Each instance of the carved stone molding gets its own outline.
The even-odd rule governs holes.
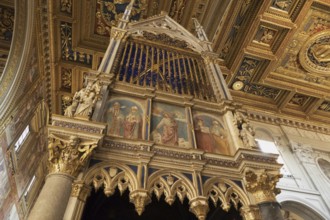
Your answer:
[[[316,156],[312,147],[310,146],[305,145],[298,143],[292,142],[291,140],[291,145],[294,152],[300,161],[310,163],[315,163],[315,160]]]
[[[195,216],[199,219],[197,220],[202,220],[206,219],[207,214],[209,210],[208,202],[206,198],[204,197],[199,197],[192,199],[190,202],[190,211],[195,214]]]
[[[326,134],[330,134],[330,127],[314,123],[310,121],[306,122],[306,120],[302,121],[297,119],[297,120],[285,118],[286,117],[280,117],[277,115],[263,115],[252,112],[249,112],[247,116],[251,120],[270,124],[277,125],[282,125],[289,126],[297,128],[305,129],[306,130],[318,132]]]
[[[131,192],[129,196],[131,202],[135,205],[135,210],[137,211],[138,215],[140,215],[144,212],[145,206],[149,204],[151,201],[150,195],[148,194],[147,190],[138,190]]]
[[[280,193],[280,190],[276,188],[276,185],[279,180],[282,176],[282,175],[277,172],[271,171],[261,170],[255,171],[249,170],[245,172],[244,182],[245,184],[246,190],[252,194],[257,204],[259,204],[265,202],[272,202],[276,201],[276,195]]]
[[[71,197],[76,197],[83,202],[86,202],[86,200],[90,194],[91,188],[87,186],[84,182],[78,181],[76,183],[75,181],[72,185]]]
[[[323,75],[328,75],[330,70],[329,63],[330,65],[330,30],[325,30],[317,33],[310,37],[305,43],[302,47],[302,48],[299,54],[299,59],[302,66],[308,71],[312,73],[317,73]]]

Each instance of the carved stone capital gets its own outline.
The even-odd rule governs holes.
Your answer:
[[[207,198],[203,197],[199,197],[192,199],[190,202],[190,211],[195,214],[195,215],[199,220],[203,220],[206,219],[207,214],[209,210],[209,208]]]
[[[129,196],[130,200],[135,206],[135,210],[137,211],[138,215],[140,215],[142,214],[144,210],[146,205],[148,205],[151,201],[150,195],[149,195],[148,191],[144,190],[136,190],[132,192],[131,192]]]
[[[255,206],[248,206],[246,207],[242,207],[240,210],[241,216],[242,216],[244,220],[261,220],[260,211],[259,213],[259,208]]]
[[[280,194],[280,189],[277,189],[276,186],[277,183],[282,176],[281,174],[276,173],[272,173],[272,171],[264,171],[266,170],[254,171],[248,170],[245,174],[244,181],[246,189],[246,190],[252,194],[257,204],[259,204],[263,202],[272,202],[276,201],[276,194]]]
[[[86,202],[87,197],[90,195],[91,188],[87,186],[84,182],[74,182],[72,185],[71,197],[76,197],[80,200],[84,202]]]
[[[49,173],[64,173],[72,176],[76,176],[80,170],[86,163],[90,157],[92,153],[93,149],[97,147],[98,141],[95,140],[91,141],[83,141],[76,136],[64,137],[64,138],[50,133],[48,140],[49,164]]]

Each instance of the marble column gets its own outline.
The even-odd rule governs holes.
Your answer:
[[[259,207],[261,218],[265,220],[267,219],[272,220],[270,219],[277,220],[284,220],[283,216],[281,212],[281,208],[279,203],[277,202],[265,202],[258,205]]]
[[[63,174],[49,174],[46,178],[45,183],[31,212],[28,219],[31,220],[55,220],[62,219],[70,196],[73,177],[69,175]]]
[[[276,195],[281,191],[275,187],[281,176],[281,174],[278,174],[278,171],[267,171],[263,170],[255,171],[248,170],[245,174],[244,180],[246,189],[249,193],[251,193],[255,201],[259,208],[261,219],[266,220],[284,220],[279,203],[276,200]]]
[[[61,136],[49,132],[49,142],[48,146],[49,156],[49,174],[46,179],[45,183],[38,198],[29,215],[28,220],[58,220],[63,218],[70,196],[73,181],[88,160],[94,148],[97,146],[98,140],[88,140],[79,138],[76,136]]]

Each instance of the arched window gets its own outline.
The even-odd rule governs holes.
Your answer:
[[[267,153],[277,154],[279,155],[277,161],[278,163],[283,164],[282,169],[281,167],[280,173],[283,174],[284,177],[292,177],[292,175],[287,166],[285,163],[285,162],[272,137],[267,131],[256,129],[256,140],[261,151]]]

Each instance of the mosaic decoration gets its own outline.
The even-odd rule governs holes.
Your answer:
[[[290,9],[292,5],[293,1],[291,0],[273,0],[271,6],[278,9],[288,12]]]
[[[158,103],[154,103],[152,111],[151,131],[151,136],[152,140],[159,144],[162,144],[172,146],[176,146],[189,147],[188,136],[187,121],[185,112],[184,108],[171,105],[164,104]]]
[[[61,22],[60,26],[61,44],[61,58],[66,61],[78,62],[79,63],[87,65],[91,67],[92,63],[93,57],[91,54],[83,53],[84,52],[74,51],[72,48],[72,24],[65,22]]]
[[[95,33],[100,35],[109,36],[109,32],[106,30],[116,25],[118,21],[123,15],[127,6],[130,2],[130,0],[97,0],[96,12],[95,29]],[[131,12],[131,20],[136,21],[145,16],[147,7],[147,0],[136,0],[134,4],[133,8]]]
[[[310,37],[305,43],[300,51],[299,56],[299,60],[303,68],[312,73],[318,73],[324,75],[329,75],[330,69],[330,30],[325,30],[317,33]]]
[[[107,111],[105,112],[104,119],[108,125],[108,129],[107,134],[113,136],[122,137],[130,139],[142,139],[144,117],[144,110],[142,102],[138,102],[134,99],[122,98],[115,98],[108,101],[107,106]]]
[[[310,97],[300,94],[295,94],[290,101],[291,104],[299,105],[300,106],[304,106],[304,105],[310,98]]]
[[[323,111],[330,112],[330,102],[328,101],[326,101],[322,103],[318,109]]]
[[[199,114],[197,113],[194,117],[194,127],[195,135],[197,143],[197,148],[205,151],[206,152],[222,154],[230,155],[230,151],[228,141],[228,134],[221,122],[216,117],[204,114]]]
[[[13,33],[14,19],[14,9],[0,5],[0,40],[7,41],[11,41]]]
[[[72,80],[72,69],[68,69],[63,67],[61,69],[61,86],[63,89],[70,90],[71,92]]]
[[[248,93],[259,96],[264,96],[262,97],[269,98],[275,100],[279,94],[280,92],[280,90],[278,89],[268,87],[260,85],[252,84],[248,84],[250,85],[246,85],[244,89],[245,92]]]
[[[211,101],[214,100],[214,93],[210,82],[209,81],[205,67],[202,60],[197,58],[179,54],[178,53],[161,48],[145,45],[127,41],[123,53],[120,64],[121,68],[117,77],[121,81],[146,87],[153,87],[161,91],[177,94],[184,94],[191,95],[197,98]]]

